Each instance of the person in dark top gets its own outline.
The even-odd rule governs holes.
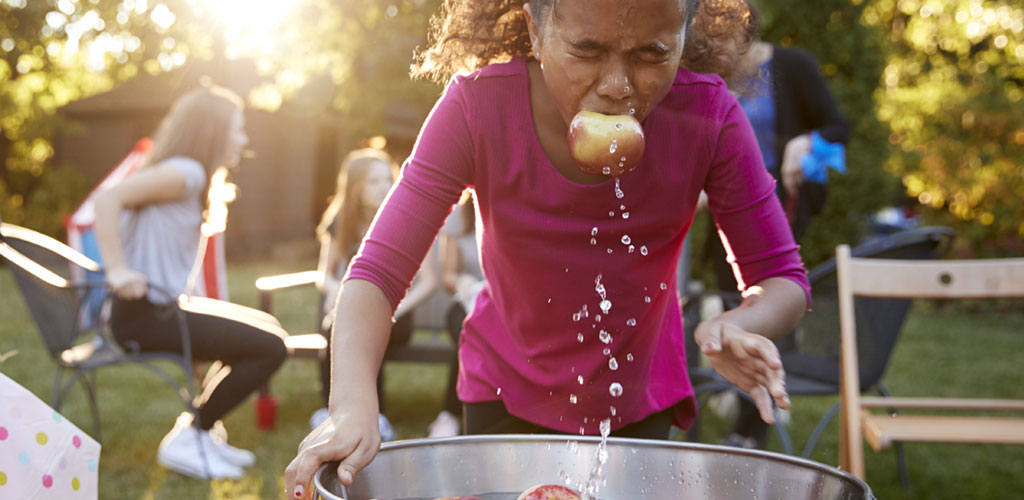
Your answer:
[[[813,217],[823,209],[827,193],[827,183],[805,179],[805,164],[821,155],[820,148],[838,147],[850,140],[850,127],[819,70],[818,64],[808,52],[795,47],[785,47],[762,41],[754,30],[754,40],[745,51],[721,52],[720,58],[736,58],[736,64],[725,66],[737,69],[731,74],[723,75],[751,123],[766,166],[777,182],[776,191],[786,211],[795,240],[800,243]],[[716,225],[709,225],[703,253],[713,262],[719,291],[737,293],[737,284],[730,258],[717,235]],[[766,428],[751,404],[741,402],[740,416],[727,443],[749,447],[763,445]],[[756,7],[748,1],[746,5],[755,20],[754,26],[759,27],[759,14]],[[697,26],[714,26],[714,23],[701,23],[698,18]],[[736,43],[731,47],[742,47],[743,43]]]

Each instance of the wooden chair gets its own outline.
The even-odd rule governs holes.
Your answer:
[[[1024,444],[1024,418],[1017,416],[989,416],[976,413],[1024,412],[1024,400],[969,399],[959,398],[866,397],[861,395],[858,373],[857,322],[869,319],[855,316],[853,297],[925,298],[937,299],[956,298],[995,298],[1024,297],[1024,258],[975,260],[936,260],[914,261],[854,258],[848,246],[842,245],[837,250],[841,343],[841,396],[839,460],[842,468],[863,479],[865,475],[862,439],[878,452],[897,442],[909,441],[926,442]],[[919,415],[893,412],[896,408],[906,410],[944,410],[939,414]],[[871,409],[884,409],[884,413],[872,413]]]

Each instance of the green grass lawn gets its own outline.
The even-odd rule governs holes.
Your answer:
[[[121,499],[284,498],[282,472],[308,428],[308,418],[321,404],[316,366],[308,360],[289,360],[272,380],[271,389],[279,404],[276,429],[267,433],[256,428],[252,402],[241,405],[224,420],[233,444],[255,451],[258,463],[242,481],[198,481],[169,472],[155,463],[155,448],[182,408],[168,385],[150,372],[138,367],[106,368],[99,373],[99,393],[104,439],[100,465],[100,499]],[[1024,352],[1024,315],[1001,315],[994,317],[941,310],[924,303],[913,312],[894,357],[886,382],[894,393],[905,395],[939,395],[952,394],[993,397],[1024,397],[1020,352]],[[906,446],[912,489],[900,488],[894,452],[878,454],[866,450],[868,480],[879,499],[986,499],[1019,497],[1024,488],[1024,447],[910,444]],[[6,267],[0,273],[0,355],[17,351],[0,365],[0,370],[48,402],[54,367]],[[387,410],[400,438],[425,437],[427,426],[441,408],[446,372],[444,366],[424,364],[393,364],[387,367]],[[263,261],[232,266],[230,270],[231,297],[234,302],[254,306],[258,302],[252,284],[259,275],[299,270],[313,264]],[[317,300],[311,289],[280,293],[275,299],[275,313],[291,332],[312,332]],[[821,415],[836,399],[830,397],[808,398],[794,398],[790,434],[798,451]],[[84,395],[76,389],[61,412],[88,432],[92,425]],[[812,459],[834,466],[837,462],[837,423],[831,424]],[[701,440],[714,443],[721,427],[707,411]],[[780,448],[773,436],[768,447],[777,452]],[[967,369],[953,372],[954,365]]]

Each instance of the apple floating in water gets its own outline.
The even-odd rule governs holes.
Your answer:
[[[562,485],[548,484],[544,484],[531,487],[522,493],[517,500],[580,500],[580,495],[575,491]]]
[[[616,177],[626,174],[636,168],[643,154],[645,143],[644,132],[639,122],[632,115],[607,115],[591,111],[584,110],[577,113],[570,123],[568,135],[568,143],[571,156],[581,171],[591,175],[608,175]]]

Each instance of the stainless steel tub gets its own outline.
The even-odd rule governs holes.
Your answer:
[[[487,435],[391,442],[384,444],[374,461],[358,475],[350,488],[344,488],[337,479],[335,463],[322,466],[314,478],[315,491],[326,500],[412,499],[467,495],[483,495],[487,498],[515,500],[520,491],[539,483],[564,483],[565,474],[576,484],[586,480],[594,464],[599,438],[561,435]],[[708,499],[859,500],[874,499],[867,484],[850,474],[816,462],[769,452],[681,442],[608,438],[608,456],[598,497],[610,500],[703,500]]]

